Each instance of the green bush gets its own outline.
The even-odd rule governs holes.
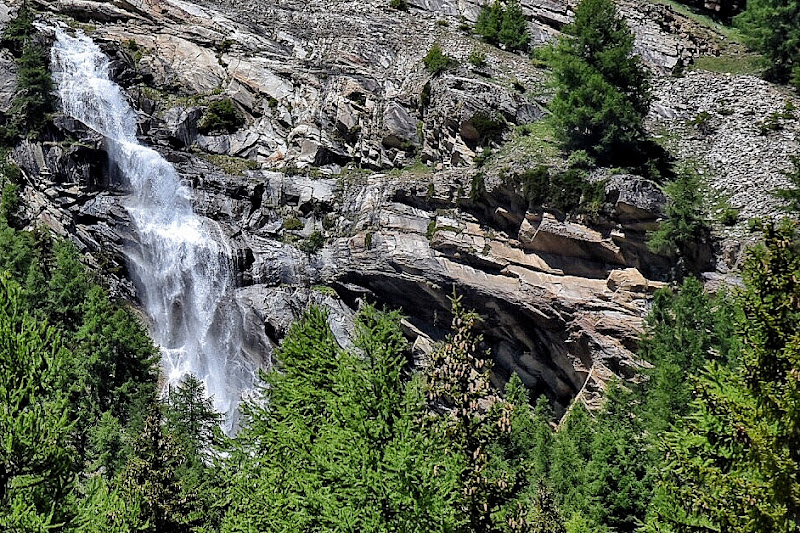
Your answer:
[[[475,202],[482,200],[486,195],[485,177],[482,172],[474,174],[471,180],[470,195],[470,201]]]
[[[702,111],[695,116],[689,123],[697,129],[700,133],[704,135],[708,135],[714,132],[714,127],[712,123],[712,115],[706,111]]]
[[[483,67],[486,63],[486,55],[484,51],[476,48],[477,49],[473,49],[468,57],[468,62],[472,65],[476,67]]]
[[[439,44],[435,43],[423,59],[424,66],[431,74],[436,75],[456,65],[457,63],[454,59],[444,54]]]
[[[586,150],[577,150],[570,153],[567,159],[567,164],[569,168],[584,169],[588,170],[595,167],[596,163]]]
[[[575,168],[553,173],[545,165],[540,165],[517,176],[516,181],[521,183],[524,196],[531,206],[542,206],[556,209],[564,213],[579,212],[597,214],[605,198],[605,182],[599,182],[589,183],[586,173],[582,170]]]
[[[198,127],[200,133],[232,133],[239,129],[244,123],[244,119],[235,107],[231,99],[226,98],[221,100],[217,100],[209,104]]]
[[[542,205],[547,202],[549,195],[550,178],[548,169],[545,165],[541,165],[535,168],[526,170],[519,178],[522,184],[523,190],[523,194],[530,205]]]
[[[390,0],[390,4],[389,2],[390,7],[397,10],[406,11],[408,10],[408,5],[406,0]]]
[[[300,230],[304,228],[304,223],[298,218],[293,216],[284,220],[282,225],[283,229],[292,231],[295,230]]]
[[[479,137],[479,142],[483,143],[497,140],[501,137],[506,128],[506,123],[500,116],[483,111],[479,111],[471,117],[469,121],[478,133]]]
[[[584,172],[577,169],[570,169],[565,171],[553,174],[550,179],[549,194],[549,203],[554,207],[565,213],[574,211],[581,206],[581,200],[584,192],[588,187],[588,183]]]
[[[320,230],[315,230],[297,246],[303,251],[309,254],[314,254],[323,248],[325,241],[324,236]]]

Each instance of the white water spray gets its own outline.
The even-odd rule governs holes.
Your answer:
[[[133,192],[124,204],[138,233],[138,242],[126,251],[132,276],[152,323],[152,336],[161,348],[165,385],[178,383],[190,372],[204,382],[216,410],[226,415],[224,429],[229,433],[235,430],[238,403],[243,393],[252,388],[256,373],[255,366],[243,352],[241,311],[232,300],[233,278],[229,248],[218,224],[194,214],[191,203],[191,190],[182,184],[176,170],[154,150],[140,145],[136,137],[137,117],[120,88],[109,77],[109,61],[96,44],[84,35],[70,36],[65,30],[57,29],[52,54],[53,71],[65,113],[106,137],[109,157]]]

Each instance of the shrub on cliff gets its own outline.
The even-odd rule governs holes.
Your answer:
[[[35,32],[35,28],[33,25],[33,15],[28,7],[27,2],[23,2],[15,18],[9,21],[0,38],[0,46],[9,50],[17,58],[21,56],[26,43],[30,41],[31,37]]]
[[[54,109],[52,92],[53,83],[49,70],[49,55],[47,49],[33,41],[36,31],[33,25],[33,16],[24,2],[16,18],[9,22],[0,40],[0,44],[15,56],[18,68],[16,93],[8,116],[3,118],[0,128],[0,142],[10,144],[16,141],[20,135],[35,136],[41,134],[49,119],[49,115]]]
[[[699,175],[691,169],[683,169],[675,180],[664,187],[668,198],[666,210],[667,218],[656,231],[652,232],[649,237],[648,246],[654,252],[676,259],[678,268],[684,271],[693,271],[704,266],[704,252],[710,239],[710,227],[705,212],[703,189]]]
[[[456,62],[454,59],[444,54],[439,44],[435,43],[431,48],[423,59],[424,66],[432,75],[436,75],[454,66]]]
[[[201,133],[232,133],[239,129],[244,123],[244,119],[235,107],[231,99],[226,98],[221,100],[217,100],[209,104],[198,127]]]
[[[614,164],[627,163],[633,155],[640,152],[646,136],[643,124],[651,100],[648,75],[638,56],[633,53],[633,35],[624,20],[617,14],[613,0],[582,0],[576,9],[574,23],[565,28],[564,34],[549,56],[556,80],[556,92],[551,108],[565,146],[568,150],[585,150],[600,162]]]

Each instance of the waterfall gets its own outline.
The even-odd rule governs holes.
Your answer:
[[[137,233],[138,241],[126,249],[129,269],[141,300],[150,318],[152,337],[161,349],[165,387],[180,382],[188,372],[203,381],[217,411],[225,414],[224,430],[230,434],[237,426],[237,407],[243,393],[253,388],[257,366],[244,354],[241,311],[232,298],[234,287],[230,247],[218,224],[195,214],[192,207],[190,188],[181,183],[178,173],[158,152],[140,144],[136,138],[137,118],[120,87],[109,78],[109,61],[96,44],[83,34],[73,36],[58,28],[51,54],[53,70],[64,112],[105,137],[110,159],[131,192],[123,202]]]

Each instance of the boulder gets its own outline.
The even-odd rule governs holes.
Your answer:
[[[666,196],[657,184],[639,176],[627,174],[616,174],[609,177],[605,187],[606,197],[613,205],[615,219],[627,224],[637,222],[654,221],[665,216]]]
[[[418,144],[417,131],[417,121],[407,112],[405,108],[396,102],[389,102],[386,107],[383,116],[383,124],[386,132],[382,140],[385,146],[406,150],[409,146]]]

